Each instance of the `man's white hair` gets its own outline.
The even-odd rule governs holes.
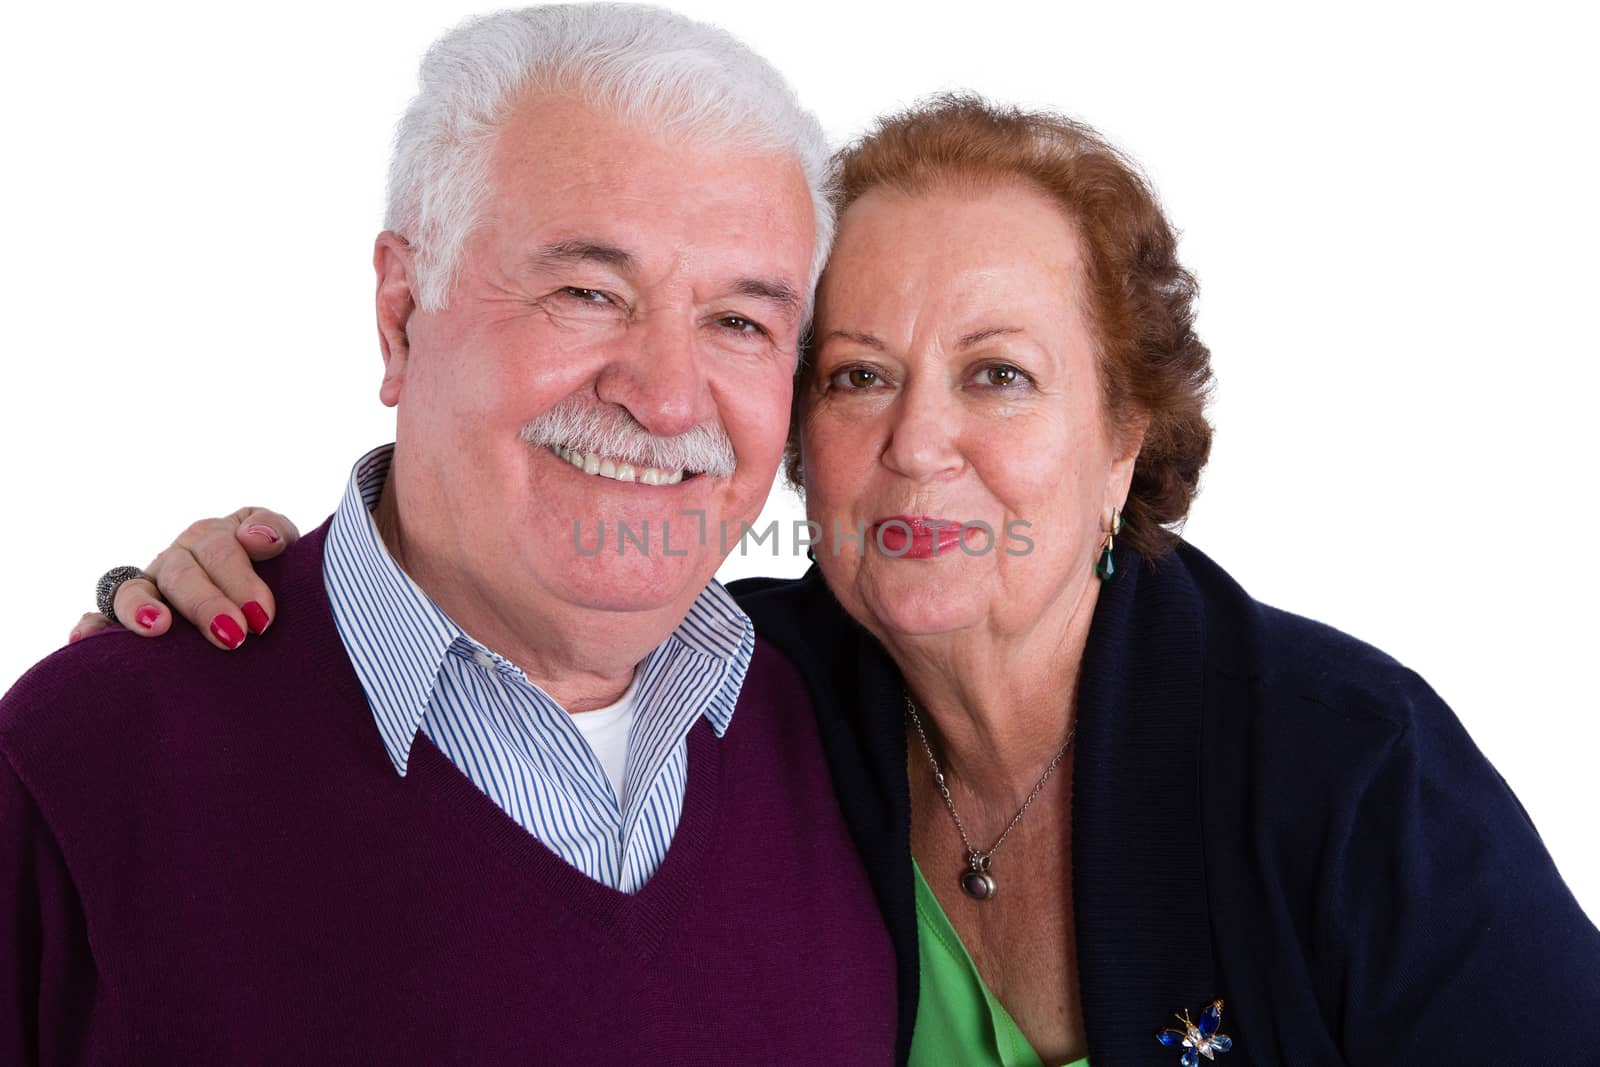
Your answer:
[[[835,217],[829,197],[830,156],[822,128],[777,70],[727,32],[662,9],[636,4],[589,3],[542,6],[496,13],[466,21],[437,41],[424,56],[419,72],[419,89],[398,126],[390,170],[385,226],[409,240],[414,251],[421,309],[438,310],[448,304],[466,240],[480,220],[497,133],[511,106],[531,92],[576,93],[629,123],[672,137],[694,137],[709,151],[728,150],[791,155],[801,164],[812,195],[817,233],[807,297],[831,248]]]

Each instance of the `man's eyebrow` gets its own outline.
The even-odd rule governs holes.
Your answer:
[[[979,344],[994,337],[1021,333],[1025,331],[1017,327],[997,326],[983,329],[963,335],[958,342],[958,348],[964,348]]]
[[[833,330],[822,337],[819,344],[838,339],[852,341],[878,351],[883,351],[885,346],[882,340],[873,335],[860,332],[844,330]]]
[[[602,241],[590,239],[568,239],[543,245],[529,260],[530,266],[537,267],[557,264],[587,262],[603,264],[622,272],[631,271],[635,264],[634,257],[622,248]]]
[[[630,272],[637,264],[632,254],[617,246],[601,240],[580,238],[563,240],[544,245],[530,259],[530,265],[537,267],[561,263],[592,262],[609,266],[621,272]],[[795,287],[782,280],[746,277],[735,280],[731,288],[733,292],[774,304],[787,313],[797,316],[806,303]]]
[[[773,305],[781,312],[792,318],[798,318],[805,302],[798,291],[791,285],[781,280],[746,277],[736,280],[732,288],[736,294],[764,301]]]

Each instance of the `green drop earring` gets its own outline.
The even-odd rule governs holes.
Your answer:
[[[1106,530],[1101,552],[1095,567],[1095,574],[1102,582],[1110,580],[1116,574],[1113,559],[1114,537],[1121,532],[1122,518],[1120,510],[1113,506],[1111,513],[1111,519]]]

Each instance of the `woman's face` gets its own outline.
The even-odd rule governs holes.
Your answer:
[[[987,191],[956,190],[909,194],[878,188],[857,199],[842,215],[836,248],[818,290],[816,363],[802,413],[802,453],[808,513],[822,528],[815,554],[841,604],[881,637],[988,631],[997,635],[1029,631],[1042,621],[1069,618],[1085,601],[1110,507],[1124,503],[1140,434],[1114,434],[1103,413],[1094,346],[1082,304],[1083,266],[1076,230],[1051,200],[1029,188],[1011,185]]]

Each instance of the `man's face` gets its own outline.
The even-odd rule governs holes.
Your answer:
[[[730,548],[742,523],[754,521],[771,486],[783,447],[796,349],[814,240],[812,201],[798,162],[779,156],[740,156],[719,147],[667,144],[564,96],[526,100],[505,123],[492,158],[491,183],[480,226],[468,239],[448,309],[409,314],[403,355],[391,342],[383,397],[399,407],[395,483],[408,560],[423,552],[436,569],[444,562],[495,610],[582,608],[681,615],[726,554],[718,532],[726,526]],[[524,441],[524,427],[557,405],[598,413],[633,436],[673,437],[696,430],[730,445],[737,466],[730,474],[650,472],[651,484],[605,476],[615,457],[583,465],[583,456]]]

